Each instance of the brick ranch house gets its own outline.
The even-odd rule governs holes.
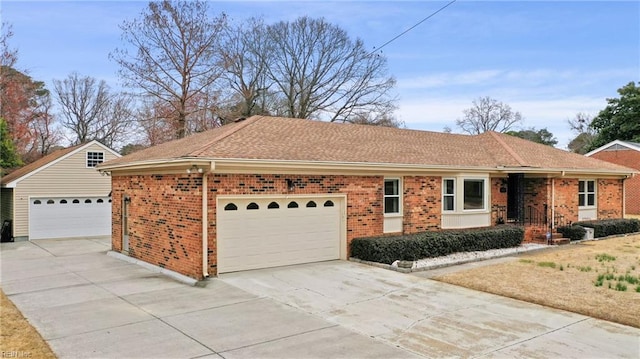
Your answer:
[[[586,154],[586,156],[621,165],[640,171],[640,143],[616,140],[600,147]],[[625,214],[640,215],[640,176],[636,176],[625,181]]]
[[[475,136],[284,118],[253,116],[222,127],[156,146],[101,164],[98,169],[112,175],[112,250],[197,279],[226,272],[335,259],[347,259],[351,240],[358,237],[432,230],[491,226],[502,222],[517,222],[533,228],[590,218],[620,218],[623,214],[623,180],[633,174],[632,169],[493,132]]]

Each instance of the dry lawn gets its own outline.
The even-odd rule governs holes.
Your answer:
[[[38,332],[33,328],[20,312],[0,289],[0,352],[4,353],[3,357],[42,358],[56,358],[48,345],[42,338]]]
[[[640,258],[640,235],[636,235],[568,245],[536,253],[522,255],[515,261],[482,267],[437,277],[436,280],[474,289],[582,314],[640,328]],[[626,286],[626,291],[616,290],[616,285],[620,290],[622,285]]]

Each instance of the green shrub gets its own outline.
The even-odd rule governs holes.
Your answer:
[[[640,232],[640,220],[636,219],[609,219],[605,220],[599,220],[575,222],[573,225],[592,228],[594,229],[594,237],[598,238],[618,234]]]
[[[492,249],[515,247],[520,245],[524,238],[524,228],[515,226],[501,226],[479,229],[431,231],[405,235],[362,238],[356,238],[351,243],[351,255],[356,258],[369,261],[390,264],[397,260],[413,261],[418,259],[442,256],[458,252],[481,251]]]
[[[583,239],[586,233],[586,231],[584,227],[577,225],[572,225],[559,227],[555,229],[564,236],[562,237],[568,238],[572,241],[581,240]]]

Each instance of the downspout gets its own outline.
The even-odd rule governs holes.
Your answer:
[[[552,181],[551,183],[552,187],[551,200],[551,226],[552,232],[555,228],[555,177],[552,177]]]
[[[625,218],[626,212],[626,184],[628,178],[629,178],[626,174],[625,177],[622,182],[623,183],[622,190],[622,218]]]
[[[205,278],[209,277],[208,268],[208,202],[208,180],[207,182],[208,175],[208,171],[203,171],[202,182],[202,269],[203,277]]]

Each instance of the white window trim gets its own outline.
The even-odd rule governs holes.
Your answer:
[[[461,184],[462,191],[461,189],[462,196],[460,196],[461,207],[461,211],[467,213],[480,213],[488,211],[487,200],[488,202],[488,179],[481,177],[464,177],[460,180]],[[467,180],[479,180],[483,181],[483,209],[464,209],[464,182]]]
[[[383,181],[383,211],[384,217],[403,217],[403,185],[402,178],[398,177],[385,177]],[[399,200],[398,203],[398,213],[386,213],[385,208],[385,199],[388,197],[396,197],[396,195],[386,195],[384,192],[385,189],[384,186],[385,181],[396,180],[398,181],[398,194],[397,196]]]
[[[585,182],[585,190],[584,192],[580,192],[578,186],[578,201],[579,203],[579,196],[581,193],[585,195],[585,203],[588,203],[588,194],[592,193],[588,191],[588,183],[589,181],[594,182],[594,192],[593,190],[594,198],[594,204],[592,205],[586,205],[582,206],[578,203],[578,208],[581,209],[593,209],[597,208],[598,202],[598,192],[597,179],[579,179],[579,182]]]
[[[444,210],[444,201],[442,201],[442,214],[445,215],[473,214],[488,213],[490,212],[490,176],[482,176],[462,174],[452,177],[442,177],[443,183],[445,179],[454,179],[454,211]],[[484,181],[483,194],[483,202],[484,208],[480,209],[464,209],[464,184],[465,180],[480,180]],[[441,201],[444,197],[444,187],[443,185]]]
[[[99,163],[103,163],[105,160],[105,152],[103,151],[87,151],[85,157],[85,164],[86,168],[88,168],[95,169],[97,165],[95,166],[89,166],[89,153],[98,153],[102,154],[102,162]],[[93,160],[95,159],[90,159]]]
[[[442,212],[445,213],[456,213],[456,211],[458,207],[456,202],[457,200],[457,190],[456,186],[457,182],[455,177],[448,177],[446,178],[442,178]],[[445,203],[444,199],[446,195],[447,196],[453,197],[453,210],[449,210],[445,209]],[[453,181],[453,194],[446,194],[446,190],[445,181],[446,181],[449,180]]]

